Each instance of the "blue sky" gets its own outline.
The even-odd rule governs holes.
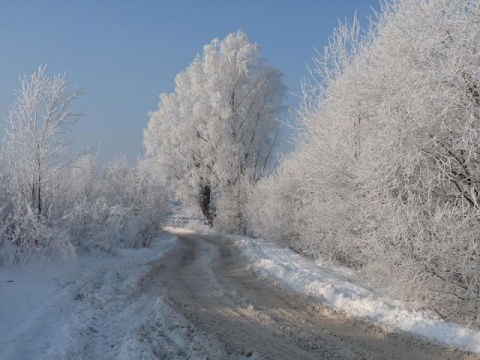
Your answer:
[[[40,64],[48,64],[47,74],[67,73],[71,85],[85,85],[87,93],[75,102],[73,107],[87,113],[74,127],[75,138],[74,147],[86,145],[96,152],[100,145],[99,162],[103,163],[124,153],[132,161],[144,153],[142,141],[144,129],[148,122],[148,112],[156,110],[160,93],[173,91],[175,75],[186,68],[205,45],[215,38],[224,38],[227,34],[241,29],[246,32],[250,40],[260,44],[264,59],[284,73],[284,80],[290,92],[299,94],[301,77],[307,76],[306,65],[315,54],[314,48],[323,49],[338,20],[351,19],[356,12],[362,24],[367,25],[366,16],[373,14],[372,8],[379,9],[378,0],[238,0],[234,1],[226,0],[82,0],[0,0],[0,43],[2,48],[0,60],[0,115],[4,118],[14,100],[14,90],[18,88],[18,75],[33,73]],[[291,95],[288,106],[296,106],[295,97]]]

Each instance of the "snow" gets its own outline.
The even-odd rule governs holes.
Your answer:
[[[230,358],[224,347],[215,336],[197,329],[171,305],[165,286],[157,280],[155,273],[178,244],[176,236],[166,233],[153,240],[151,248],[132,250],[123,249],[109,255],[92,254],[79,256],[73,264],[55,263],[32,264],[27,267],[0,267],[0,359],[63,359],[67,358],[110,359],[155,359],[161,357],[182,359],[195,358]],[[353,270],[306,259],[290,250],[259,239],[230,235],[222,237],[238,246],[256,274],[269,277],[296,292],[318,299],[333,308],[349,315],[367,319],[419,335],[427,339],[480,354],[480,332],[458,324],[449,323],[423,313],[409,309],[402,303],[376,295]],[[185,229],[175,229],[176,233],[190,233]]]
[[[356,272],[350,269],[342,267],[333,267],[321,261],[314,261],[306,259],[289,249],[281,248],[274,244],[258,239],[231,235],[227,235],[228,240],[233,242],[240,248],[244,255],[258,275],[273,278],[285,286],[296,292],[318,299],[335,310],[341,311],[348,315],[367,319],[421,336],[429,340],[476,353],[480,353],[480,331],[461,325],[444,321],[438,317],[434,317],[418,311],[411,310],[400,302],[376,295],[373,291],[369,289]]]
[[[36,265],[23,268],[13,267],[0,267],[0,359],[156,359],[161,356],[180,359],[197,358],[225,358],[224,349],[217,339],[196,329],[170,305],[162,284],[155,283],[155,271],[177,243],[174,235],[164,234],[153,242],[149,249],[117,250],[117,254],[80,256],[74,264],[70,265],[60,263]]]

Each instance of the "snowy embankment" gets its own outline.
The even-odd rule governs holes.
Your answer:
[[[163,265],[164,260],[178,243],[174,235],[164,234],[152,242],[149,249],[117,250],[115,255],[99,254],[79,257],[70,264],[55,264],[33,265],[21,268],[13,267],[0,267],[0,359],[154,359],[165,357],[178,359],[199,358],[226,358],[223,347],[214,337],[197,329],[170,305],[164,286],[156,280],[156,274]]]
[[[223,235],[224,239],[235,242],[258,275],[272,278],[295,292],[319,299],[325,304],[336,310],[341,311],[348,315],[367,319],[421,336],[429,340],[476,353],[480,353],[480,331],[457,324],[447,322],[421,312],[412,310],[400,302],[378,296],[371,290],[354,270],[343,267],[335,267],[319,261],[308,260],[289,249],[280,248],[275,244],[258,239],[232,235]]]
[[[326,304],[336,310],[342,311],[349,315],[365,318],[415,334],[436,342],[477,353],[480,353],[480,332],[458,324],[450,323],[423,313],[407,309],[398,302],[378,296],[364,285],[358,275],[352,269],[328,266],[320,261],[310,261],[288,249],[282,249],[273,244],[251,238],[236,236],[227,236],[234,241],[255,269],[258,274],[272,277],[292,290],[312,297],[319,298]]]

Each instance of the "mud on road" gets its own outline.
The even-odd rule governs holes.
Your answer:
[[[250,357],[260,359],[415,359],[423,360],[454,359],[476,359],[480,358],[464,352],[446,348],[426,342],[411,335],[376,326],[365,321],[350,318],[332,311],[318,302],[292,293],[267,279],[259,279],[253,274],[235,246],[215,236],[185,235],[178,234],[180,245],[168,258],[158,272],[159,280],[166,286],[170,304],[197,328],[215,336],[223,343],[231,358]]]

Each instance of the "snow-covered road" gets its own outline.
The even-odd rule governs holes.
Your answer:
[[[120,250],[112,256],[81,256],[73,265],[49,264],[40,269],[34,267],[20,268],[0,268],[0,359],[101,359],[275,359],[475,359],[472,355],[426,343],[408,334],[395,332],[329,310],[316,299],[291,292],[272,277],[258,276],[258,269],[246,262],[238,243],[215,235],[175,234],[165,233],[153,242],[151,248],[135,250]]]

